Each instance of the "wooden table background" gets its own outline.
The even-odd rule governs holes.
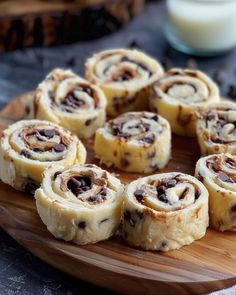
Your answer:
[[[142,49],[156,58],[166,61],[166,58],[170,59],[174,66],[185,66],[191,62],[191,57],[177,52],[169,47],[163,35],[163,25],[165,17],[164,13],[164,1],[156,1],[148,4],[144,12],[123,29],[114,34],[95,41],[81,43],[44,49],[29,49],[0,55],[0,108],[12,97],[35,88],[38,83],[52,68],[56,67],[71,68],[79,74],[83,74],[83,65],[86,57],[95,52],[110,47],[128,47],[135,43]],[[82,294],[92,292],[99,294],[111,294],[109,292],[87,284],[60,272],[42,262],[26,251],[0,229],[0,294],[20,294],[29,295],[33,294],[54,295],[63,295]],[[222,96],[226,96],[229,85],[236,83],[236,49],[223,56],[212,58],[205,58],[197,59],[198,67],[206,72],[210,75],[214,75],[217,69],[221,68],[224,72],[221,88]]]

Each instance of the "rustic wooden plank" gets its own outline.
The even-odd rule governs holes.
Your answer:
[[[0,225],[17,241],[34,254],[50,264],[85,281],[126,294],[145,294],[174,294],[201,294],[230,286],[236,282],[236,233],[222,233],[209,229],[204,238],[178,250],[164,253],[136,250],[123,243],[119,237],[115,237],[110,240],[91,245],[81,247],[55,239],[46,229],[37,214],[33,198],[23,193],[17,191],[0,182]],[[173,136],[173,156],[167,167],[160,172],[175,171],[180,171],[193,174],[195,162],[200,156],[196,140]],[[21,119],[24,113],[24,99],[33,93],[29,93],[14,100],[0,112],[0,129],[4,128],[14,120]],[[111,168],[110,171],[117,173],[123,182],[127,183],[141,176],[140,174],[125,173]],[[99,164],[94,157],[92,140],[87,140],[85,144],[88,150],[88,162]]]

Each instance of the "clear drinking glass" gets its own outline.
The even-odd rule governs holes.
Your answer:
[[[236,0],[167,0],[168,22],[166,28],[166,34],[167,38],[173,47],[183,52],[198,55],[207,56],[221,54],[236,46]]]

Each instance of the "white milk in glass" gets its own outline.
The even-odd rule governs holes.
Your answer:
[[[185,51],[199,53],[213,53],[222,52],[232,48],[236,45],[236,0],[167,0],[167,6],[169,21],[167,32],[167,37],[174,46]]]

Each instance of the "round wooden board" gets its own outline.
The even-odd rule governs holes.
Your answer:
[[[177,251],[163,253],[133,249],[125,244],[119,237],[115,237],[110,240],[91,245],[81,247],[55,239],[46,229],[37,214],[33,198],[23,193],[19,192],[0,182],[0,225],[18,242],[34,254],[50,264],[82,280],[116,291],[127,294],[202,294],[236,284],[236,233],[222,233],[209,229],[205,237],[189,246],[184,247]],[[172,158],[167,167],[159,172],[178,171],[193,174],[196,161],[200,156],[196,140],[173,136],[173,143]],[[30,93],[14,100],[0,112],[0,130],[5,128],[14,121],[24,117],[24,100]],[[112,171],[118,174],[123,182],[127,183],[142,175],[124,173],[114,170]],[[88,149],[88,162],[97,163],[93,156],[92,141],[85,142]]]

